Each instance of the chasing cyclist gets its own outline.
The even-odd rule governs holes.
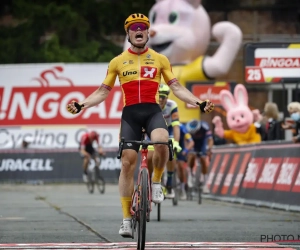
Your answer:
[[[142,135],[142,128],[144,128],[152,141],[161,141],[168,142],[168,131],[167,126],[157,99],[157,93],[162,76],[175,95],[181,100],[194,106],[199,106],[201,112],[210,113],[214,108],[214,104],[208,100],[202,101],[194,95],[179,83],[172,72],[171,66],[167,57],[154,51],[146,46],[148,39],[150,24],[149,20],[144,14],[131,14],[125,21],[124,26],[128,39],[131,44],[130,48],[110,61],[106,77],[100,87],[84,100],[80,102],[73,101],[67,105],[67,109],[71,114],[76,114],[83,110],[97,105],[105,100],[113,87],[118,75],[123,94],[124,106],[122,111],[120,136],[128,140],[140,140]],[[119,230],[119,234],[124,237],[132,237],[132,217],[130,212],[131,200],[134,188],[134,171],[136,167],[139,146],[125,143],[121,159],[122,165],[119,181],[119,189],[123,215],[123,221]],[[164,198],[161,183],[161,178],[168,160],[168,145],[154,145],[153,165],[154,165],[152,180],[152,201],[155,203],[161,203]]]
[[[96,151],[93,145],[94,141],[97,145],[97,150],[100,155],[104,155],[104,151],[99,142],[99,134],[95,131],[90,131],[92,132],[87,132],[82,135],[80,141],[80,153],[83,158],[83,182],[87,183],[88,181],[88,175],[87,171],[90,160],[93,159],[95,162],[96,166],[99,166],[100,163],[98,157],[96,157]]]
[[[208,172],[208,165],[207,156],[211,156],[211,150],[213,146],[213,136],[208,124],[204,121],[193,119],[186,124],[187,131],[191,134],[194,141],[194,150],[188,154],[188,165],[190,168],[189,180],[188,182],[191,187],[192,171],[197,157],[201,161],[202,171],[203,183],[205,184],[203,189],[203,193],[209,193],[209,189],[208,189],[206,184]]]
[[[180,126],[177,104],[175,101],[168,99],[170,92],[170,88],[165,84],[160,84],[158,92],[159,92],[159,105],[162,110],[163,116],[167,124],[169,134],[169,138],[173,138],[173,148],[178,152],[182,151],[179,145],[180,133],[180,129],[179,124]],[[167,179],[166,186],[167,192],[165,195],[166,198],[171,198],[171,199],[175,197],[175,193],[172,187],[172,181],[174,170],[176,166],[176,159],[174,159],[170,162],[169,160],[167,163]],[[152,161],[153,153],[153,146],[148,149],[148,166],[150,170],[149,173],[151,174],[153,167]]]
[[[180,199],[182,200],[186,200],[187,199],[186,192],[185,188],[187,183],[186,169],[185,166],[187,161],[187,157],[188,153],[192,150],[194,146],[194,142],[191,135],[187,132],[186,127],[182,124],[180,124],[180,137],[179,144],[182,149],[177,155],[177,158],[178,172],[181,185]]]

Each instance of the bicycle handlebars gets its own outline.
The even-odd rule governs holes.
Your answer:
[[[159,144],[168,145],[169,153],[169,161],[172,161],[174,157],[173,143],[171,139],[170,138],[168,142],[160,142],[158,141],[154,142],[146,140],[139,141],[133,140],[126,140],[124,139],[126,138],[122,137],[120,142],[119,145],[119,149],[117,157],[119,159],[121,158],[122,152],[123,151],[124,143],[131,143],[136,144],[142,146],[143,149],[148,149],[146,148],[150,145],[155,145]]]

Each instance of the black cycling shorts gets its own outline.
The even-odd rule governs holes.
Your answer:
[[[166,122],[163,116],[161,108],[158,104],[150,103],[140,103],[142,104],[137,104],[124,107],[123,109],[121,121],[121,129],[120,138],[123,137],[127,140],[142,140],[142,127],[146,130],[147,135],[150,137],[151,133],[154,129],[160,128],[164,128],[168,131]],[[138,152],[140,145],[134,145],[129,143],[125,143],[124,149],[132,149]]]
[[[86,146],[85,144],[84,150],[87,152],[92,156],[94,156],[95,152],[95,150],[92,144],[87,144]],[[79,145],[79,151],[81,149],[81,145]]]

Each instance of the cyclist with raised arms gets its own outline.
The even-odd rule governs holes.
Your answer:
[[[154,51],[146,46],[148,39],[150,24],[149,20],[144,14],[131,14],[125,21],[124,26],[128,39],[131,44],[130,48],[110,61],[106,77],[100,87],[84,100],[79,102],[73,101],[67,105],[67,109],[71,114],[76,114],[83,110],[97,105],[105,100],[113,87],[118,75],[123,94],[124,106],[122,112],[121,121],[120,136],[125,138],[125,140],[140,140],[142,135],[142,128],[144,128],[152,141],[161,141],[168,142],[169,137],[168,130],[162,111],[158,103],[158,90],[162,75],[167,84],[176,96],[181,100],[194,106],[199,106],[201,112],[211,112],[214,108],[214,104],[208,100],[202,101],[179,83],[172,72],[171,66],[167,57]],[[139,146],[129,143],[125,143],[121,159],[122,165],[119,180],[119,189],[123,215],[123,220],[119,232],[120,236],[132,238],[132,217],[130,212],[131,200],[134,189],[134,171],[136,167]],[[155,203],[161,203],[164,198],[161,183],[161,178],[168,160],[168,145],[154,145],[153,163],[154,167],[152,179],[152,201]]]
[[[182,151],[179,145],[180,134],[180,130],[179,125],[180,125],[179,118],[177,103],[175,101],[168,99],[170,92],[170,88],[165,84],[160,84],[158,92],[159,92],[159,104],[162,110],[164,118],[167,124],[169,134],[169,138],[173,138],[173,148],[178,152]],[[176,164],[176,159],[173,159],[173,161],[167,161],[167,179],[166,186],[167,192],[165,196],[167,198],[175,198],[175,193],[172,187],[172,180],[174,171]],[[148,148],[148,163],[149,173],[151,174],[153,167],[153,163],[152,159],[153,155],[153,146]]]

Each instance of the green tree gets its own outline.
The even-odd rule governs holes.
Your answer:
[[[110,60],[115,56],[122,52],[122,47],[116,44],[113,40],[107,37],[121,36],[125,36],[123,25],[125,19],[129,14],[137,12],[148,13],[154,1],[107,0],[87,0],[83,1],[69,0],[62,1],[56,0],[42,0],[38,1],[28,0],[2,0],[0,4],[0,13],[2,20],[11,20],[0,23],[0,63],[4,64],[15,63],[63,62],[106,62]]]

